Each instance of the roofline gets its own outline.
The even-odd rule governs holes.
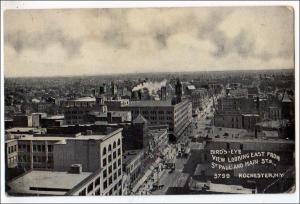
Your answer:
[[[65,194],[63,195],[69,196],[67,195],[72,195],[72,193],[73,193],[80,189],[80,187],[81,187],[85,184],[87,183],[91,180],[102,171],[102,168],[100,168],[84,179],[76,185]]]

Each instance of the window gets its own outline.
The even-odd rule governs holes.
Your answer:
[[[104,190],[105,189],[107,188],[107,181],[108,180],[104,181],[103,186]]]
[[[113,177],[115,181],[117,178],[117,173],[115,172]]]
[[[103,163],[103,167],[105,167],[107,165],[106,158],[104,158],[102,162]]]
[[[89,183],[88,189],[88,193],[90,193],[93,189],[93,183],[91,183],[90,185]]]
[[[117,158],[116,157],[116,152],[113,152],[113,159]]]
[[[106,168],[103,172],[103,178],[106,178],[107,176],[107,172]]]
[[[86,194],[86,189],[83,189],[79,194],[79,196],[85,196]]]
[[[48,156],[48,163],[54,162],[53,161],[53,157],[51,156],[52,157]]]
[[[35,152],[37,148],[36,149],[36,145],[33,145],[33,151]]]
[[[119,147],[118,152],[118,156],[122,155],[121,154],[121,149]]]
[[[109,174],[112,173],[112,166],[109,166],[108,170]]]
[[[100,183],[100,177],[98,177],[95,181],[95,186],[98,186]]]
[[[115,170],[117,167],[117,163],[115,161],[113,164],[113,169]]]
[[[113,145],[113,149],[117,148],[116,147],[116,142],[114,140]]]
[[[52,145],[48,145],[48,152],[52,152],[53,150],[53,146]]]
[[[109,179],[109,185],[113,184],[112,183],[112,176],[110,176]]]
[[[117,145],[120,145],[120,137],[117,142]]]
[[[42,150],[41,145],[37,145],[37,151],[40,152],[41,152],[41,148]]]
[[[42,152],[45,152],[45,145],[42,145]]]
[[[118,176],[121,176],[121,167],[118,171]]]
[[[114,187],[114,191],[116,191],[118,186],[116,184]]]
[[[95,193],[95,195],[100,195],[100,188],[98,188]]]
[[[106,147],[103,148],[103,153],[101,154],[105,155],[106,153]]]
[[[112,158],[110,154],[108,157],[108,162],[111,162]]]
[[[121,164],[121,159],[119,157],[118,162],[118,166],[122,165]]]
[[[112,151],[111,150],[111,144],[109,144],[108,148],[108,152]]]

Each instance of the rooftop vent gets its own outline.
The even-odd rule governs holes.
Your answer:
[[[80,164],[73,164],[70,166],[69,173],[72,174],[81,174],[82,172],[82,165]]]

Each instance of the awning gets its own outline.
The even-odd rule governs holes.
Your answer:
[[[149,168],[145,173],[144,175],[137,183],[133,188],[132,191],[135,193],[139,188],[148,178],[152,173],[155,168],[156,167],[157,167],[161,160],[162,159],[158,158],[156,160]]]

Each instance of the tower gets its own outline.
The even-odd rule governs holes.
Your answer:
[[[178,104],[179,102],[180,104],[182,97],[182,85],[179,79],[178,78],[175,86],[175,92]]]
[[[113,96],[117,95],[117,88],[116,84],[112,81],[111,84],[111,95]]]
[[[167,93],[166,86],[162,86],[161,89],[161,94],[160,92],[161,96],[160,99],[163,101],[165,101],[167,97],[165,96],[167,95],[166,91]]]

